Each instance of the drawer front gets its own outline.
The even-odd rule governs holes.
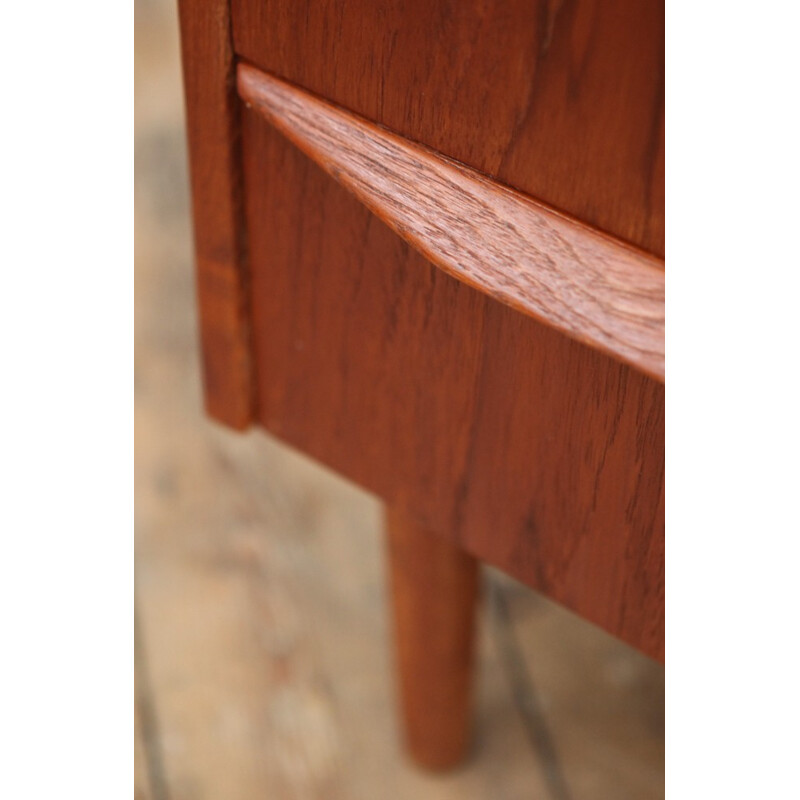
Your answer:
[[[465,163],[573,216],[663,257],[664,246],[663,2],[644,0],[486,2],[482,0],[466,0],[381,3],[373,0],[232,0],[235,52],[260,68],[291,81],[410,138]]]
[[[663,485],[664,385],[550,328],[445,274],[429,262],[273,128],[254,108],[242,116],[257,423],[272,433],[368,489],[417,520],[653,656],[663,658]]]

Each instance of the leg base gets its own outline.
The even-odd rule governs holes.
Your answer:
[[[388,509],[386,514],[389,550],[389,559],[400,695],[406,745],[415,762],[429,769],[442,770],[456,766],[467,753],[470,736],[472,669],[476,603],[478,591],[478,562],[437,534],[420,527],[396,510]]]

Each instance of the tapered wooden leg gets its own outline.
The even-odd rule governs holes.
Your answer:
[[[472,668],[476,602],[478,590],[478,562],[437,534],[420,527],[395,510],[387,509],[386,513],[396,649],[405,742],[411,755],[420,765],[433,769],[444,769],[455,766],[465,755],[470,739]]]

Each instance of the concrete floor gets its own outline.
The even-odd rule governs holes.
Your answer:
[[[480,632],[474,749],[468,764],[447,776],[431,776],[410,765],[399,748],[385,591],[380,505],[377,500],[262,433],[233,434],[204,419],[201,403],[176,11],[172,0],[136,0],[136,580],[137,586],[136,797],[149,800],[285,798],[586,798],[663,798],[663,668],[496,572],[487,570]]]

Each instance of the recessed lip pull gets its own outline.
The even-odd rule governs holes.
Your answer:
[[[664,261],[576,220],[473,169],[366,120],[243,62],[237,68],[237,90],[243,101],[289,139],[412,246],[443,271],[523,313],[664,382]]]

